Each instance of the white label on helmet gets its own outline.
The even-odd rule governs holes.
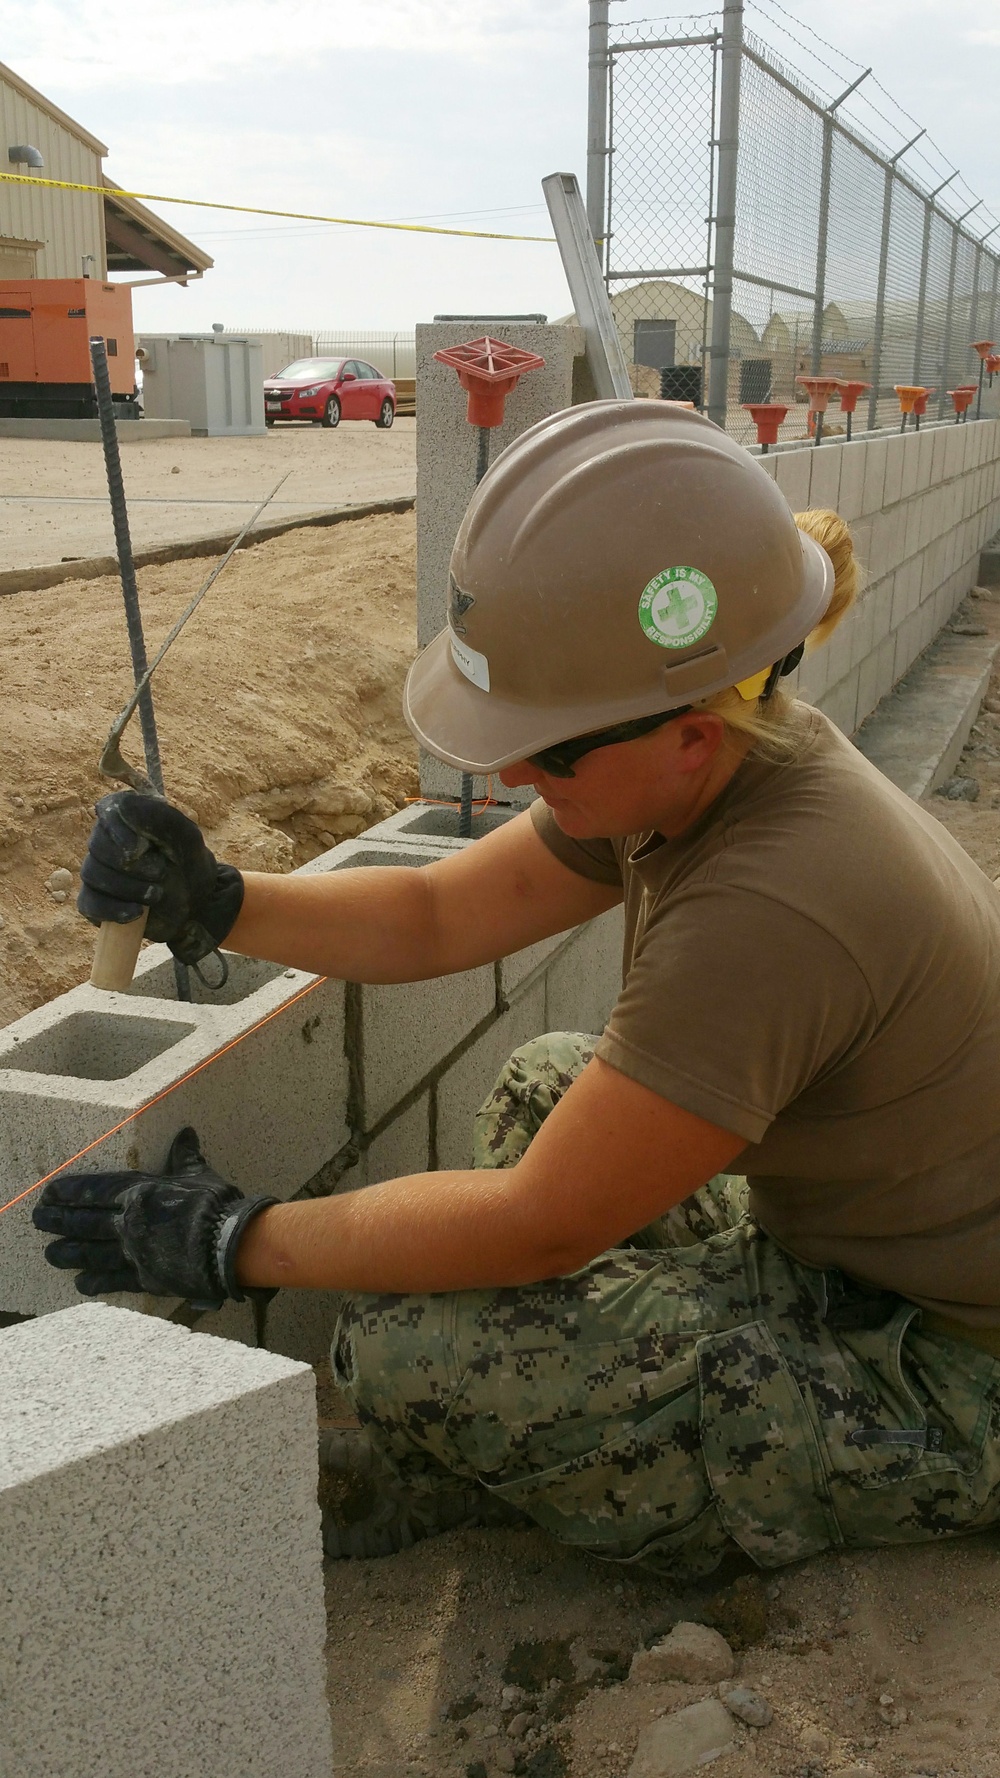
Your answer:
[[[649,639],[661,646],[674,649],[688,647],[700,640],[709,630],[717,614],[718,600],[713,583],[702,571],[689,566],[675,566],[661,572],[650,581],[641,596],[638,611],[640,625]]]
[[[454,661],[460,672],[470,681],[485,692],[490,692],[490,680],[489,663],[486,656],[462,643],[452,634],[450,638],[451,653]]]

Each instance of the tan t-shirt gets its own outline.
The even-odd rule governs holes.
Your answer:
[[[616,840],[576,841],[565,836],[542,801],[532,805],[537,831],[554,854],[581,875],[625,889],[624,987],[597,1050],[607,1062],[680,1106],[746,1138],[749,1146],[733,1167],[750,1177],[754,1215],[781,1244],[809,1264],[833,1267],[975,1325],[1000,1325],[1000,894],[940,824],[892,786],[818,711],[794,705],[799,742],[794,759],[779,765],[751,755],[699,824],[677,840],[648,831]]]

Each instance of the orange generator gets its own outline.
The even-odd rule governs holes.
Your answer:
[[[139,418],[136,383],[131,287],[82,278],[0,280],[0,417],[41,418],[95,418],[97,411],[89,348],[90,337],[100,335],[106,339],[112,390],[120,418]]]

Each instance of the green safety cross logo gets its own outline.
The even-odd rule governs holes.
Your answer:
[[[685,648],[700,640],[707,632],[715,619],[718,603],[716,591],[710,579],[698,569],[688,566],[675,566],[661,572],[648,583],[639,601],[638,614],[641,627],[651,641],[668,648]]]

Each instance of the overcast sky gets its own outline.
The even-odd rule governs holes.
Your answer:
[[[3,59],[111,146],[105,170],[125,188],[371,218],[438,220],[464,226],[548,233],[539,180],[554,169],[585,173],[588,0],[172,0],[35,0],[27,7],[5,9]],[[161,213],[214,257],[217,267],[185,292],[171,287],[136,294],[136,326],[147,329],[247,326],[408,328],[438,312],[537,311],[557,316],[571,307],[554,246],[467,241],[293,224],[159,205]],[[808,59],[788,33],[825,56],[802,26],[811,26],[850,57],[808,70],[832,90],[854,64],[873,65],[875,74],[1000,217],[1000,0],[781,0],[747,7],[747,25],[802,68]],[[612,18],[662,16],[655,4],[613,0]]]

